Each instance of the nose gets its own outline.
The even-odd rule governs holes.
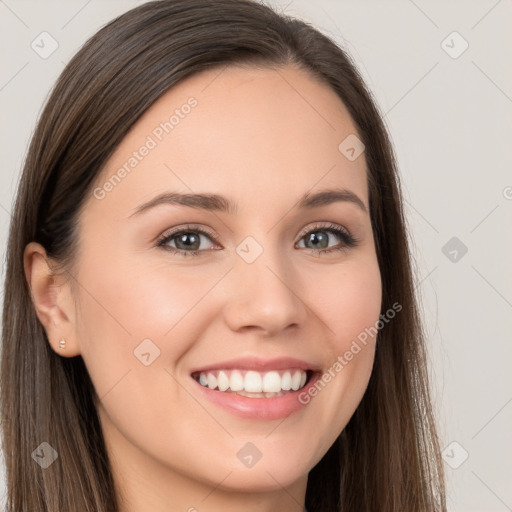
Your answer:
[[[230,273],[229,282],[228,301],[225,308],[225,321],[234,332],[240,332],[252,330],[261,332],[266,336],[273,336],[288,328],[297,328],[306,317],[307,311],[303,298],[299,296],[293,285],[295,281],[293,268],[284,261],[284,256],[277,251],[266,248],[258,258],[251,263],[236,255],[233,269]]]

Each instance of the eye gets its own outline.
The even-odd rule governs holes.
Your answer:
[[[210,238],[211,240],[215,240],[214,234],[202,228],[191,226],[187,226],[165,234],[158,239],[157,246],[158,246],[182,256],[197,256],[199,253],[204,251],[204,247],[200,250],[202,237]],[[168,245],[172,243],[176,244],[174,246]]]
[[[318,224],[309,229],[305,234],[301,236],[301,241],[305,238],[305,244],[313,246],[305,248],[321,249],[317,253],[323,254],[341,250],[346,250],[357,245],[358,241],[349,231],[342,227],[334,224],[324,225]],[[339,239],[341,239],[341,243],[333,247],[329,247],[330,234],[334,234]]]

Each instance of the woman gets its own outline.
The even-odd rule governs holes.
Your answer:
[[[63,71],[40,118],[23,170],[10,231],[4,298],[1,399],[10,512],[188,510],[445,511],[444,483],[438,441],[430,403],[424,342],[415,297],[397,172],[390,141],[371,96],[346,53],[314,28],[250,0],[166,0],[142,5],[111,22],[90,39]]]

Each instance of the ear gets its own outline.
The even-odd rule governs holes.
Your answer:
[[[24,256],[24,271],[31,293],[33,303],[38,318],[44,327],[49,341],[54,351],[63,357],[73,357],[80,354],[80,348],[78,343],[74,316],[75,307],[69,284],[65,279],[54,274],[44,248],[40,243],[31,242],[25,247]],[[65,348],[59,348],[60,339],[65,339]]]

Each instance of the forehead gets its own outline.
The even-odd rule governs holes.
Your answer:
[[[352,162],[339,151],[340,143],[358,132],[345,106],[330,87],[314,79],[303,70],[291,67],[271,69],[228,67],[202,71],[180,82],[162,96],[133,127],[107,163],[96,181],[97,186],[110,185],[101,207],[116,206],[124,211],[120,215],[127,216],[142,202],[163,191],[200,192],[220,193],[231,197],[243,208],[263,208],[283,199],[302,196],[306,191],[333,186],[350,188],[366,202],[366,169],[364,154]]]

